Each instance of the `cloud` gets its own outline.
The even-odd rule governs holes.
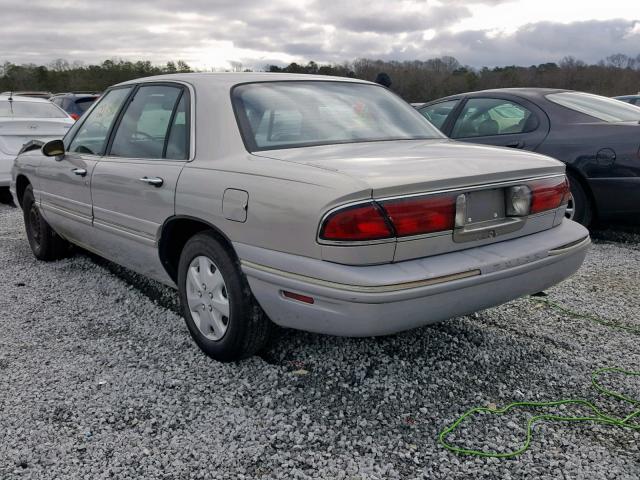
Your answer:
[[[510,64],[527,65],[559,60],[568,54],[591,63],[618,51],[633,56],[640,54],[640,21],[626,20],[588,21],[568,23],[540,22],[524,25],[509,33],[493,30],[477,30],[455,31],[452,27],[471,15],[475,4],[491,7],[511,0],[353,0],[337,3],[320,0],[271,0],[265,3],[254,0],[107,0],[51,2],[47,0],[33,0],[16,4],[15,0],[0,0],[3,22],[0,32],[0,61],[46,64],[57,58],[94,63],[110,58],[164,62],[181,58],[198,67],[220,66],[232,61],[240,61],[247,67],[261,68],[272,62],[342,62],[364,57],[396,60],[425,59],[445,55],[456,57],[461,63],[479,67]]]

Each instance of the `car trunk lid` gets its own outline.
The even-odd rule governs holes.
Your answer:
[[[46,141],[57,138],[62,138],[73,124],[73,120],[69,118],[54,118],[50,119],[42,118],[26,119],[4,118],[0,118],[0,151],[6,154],[12,154],[17,155],[24,144],[31,140],[37,140]]]
[[[265,151],[260,152],[255,155],[315,166],[319,168],[340,172],[353,178],[371,189],[373,198],[378,198],[435,191],[446,189],[454,189],[532,177],[564,173],[565,167],[561,162],[532,153],[479,145],[472,145],[439,139],[423,141],[396,141],[344,144]]]

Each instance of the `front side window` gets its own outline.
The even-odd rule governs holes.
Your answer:
[[[450,100],[427,106],[419,109],[419,112],[428,120],[439,129],[441,130],[446,120],[453,111],[459,102],[459,100]]]
[[[609,123],[631,121],[640,121],[640,109],[636,106],[605,97],[581,92],[560,92],[546,95],[546,99],[575,111],[591,116]]]
[[[134,158],[163,158],[165,143],[169,134],[169,129],[177,102],[182,92],[182,88],[160,85],[140,86],[129,104],[116,131],[109,155],[114,156]]]
[[[41,102],[18,100],[14,99],[11,101],[0,101],[0,117],[29,118],[68,118],[68,115],[54,104],[48,101],[46,102]]]
[[[452,138],[463,138],[526,133],[534,130],[538,127],[539,122],[535,114],[528,109],[517,103],[501,99],[483,98],[474,98],[468,100],[464,106],[454,126],[452,133]]]
[[[112,90],[105,94],[97,105],[88,115],[79,128],[67,151],[88,154],[101,155],[104,151],[108,135],[114,120],[124,101],[131,91],[131,87],[125,87]]]
[[[250,151],[332,144],[375,141],[443,138],[437,129],[423,119],[416,110],[382,87],[358,83],[323,81],[282,81],[245,84],[234,88],[232,98],[239,122],[239,126],[246,145]]]

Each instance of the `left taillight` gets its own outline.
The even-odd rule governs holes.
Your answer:
[[[531,190],[531,201],[530,214],[538,213],[557,208],[567,203],[570,196],[570,189],[567,177],[554,177],[532,181],[528,185]]]
[[[382,207],[388,216],[399,237],[418,235],[439,232],[454,229],[457,195],[443,194],[392,200],[381,202]]]
[[[76,121],[80,118],[80,115],[79,115],[75,113],[70,113],[69,116]]]
[[[320,234],[320,238],[324,240],[335,241],[364,241],[384,239],[394,237],[394,233],[382,209],[374,202],[343,208],[332,213],[325,219],[321,227]]]

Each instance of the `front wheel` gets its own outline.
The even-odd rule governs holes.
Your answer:
[[[254,298],[235,258],[223,247],[212,233],[204,232],[196,235],[187,242],[180,257],[178,272],[178,285],[181,304],[186,323],[192,337],[203,352],[212,358],[221,361],[234,361],[249,357],[259,352],[266,344],[269,338],[272,325]]]
[[[28,186],[24,193],[22,204],[26,233],[29,244],[34,255],[38,260],[51,261],[63,258],[69,254],[71,245],[53,230],[42,216],[38,207],[35,202],[32,187]]]

